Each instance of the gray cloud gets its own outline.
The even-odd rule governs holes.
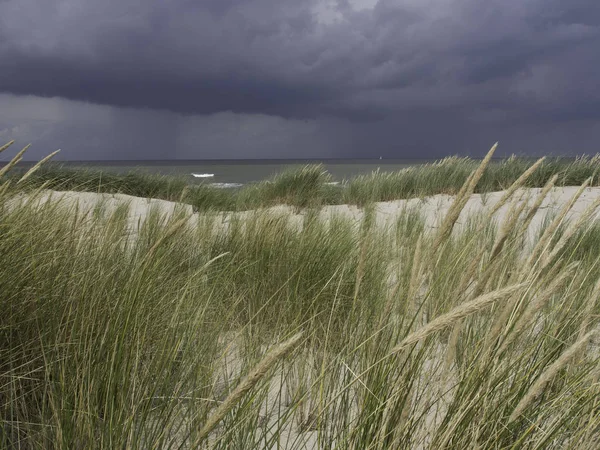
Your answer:
[[[93,104],[57,98],[46,98],[0,94],[0,142],[16,139],[18,145],[33,144],[25,158],[36,161],[56,148],[62,148],[61,158],[69,160],[125,159],[222,159],[234,156],[240,158],[282,158],[282,151],[292,147],[298,157],[313,158],[337,156],[336,149],[348,147],[351,128],[348,123],[335,119],[289,119],[261,114],[239,114],[227,112],[204,115],[186,115],[158,110],[127,108]],[[11,154],[1,154],[0,160],[10,159]]]
[[[151,136],[159,128],[164,134],[147,139],[134,138],[159,157],[170,157],[175,153],[162,153],[157,142],[187,156],[185,141],[196,138],[227,149],[229,157],[252,153],[246,139],[228,131],[219,139],[216,131],[196,124],[220,123],[220,130],[229,130],[241,118],[260,131],[266,122],[281,132],[276,136],[262,134],[263,150],[257,143],[256,156],[271,155],[278,144],[282,156],[299,154],[302,145],[337,156],[369,156],[369,151],[395,154],[399,145],[436,156],[442,137],[458,152],[484,140],[486,145],[503,136],[509,142],[543,142],[535,133],[558,126],[586,152],[587,144],[571,132],[592,129],[588,122],[600,119],[600,96],[595,88],[600,71],[596,56],[600,37],[600,4],[594,0],[493,0],[486,2],[471,0],[179,0],[172,1],[108,0],[93,2],[86,0],[5,0],[0,3],[0,92],[19,97],[31,96],[72,100],[94,117],[96,105],[107,105],[123,127],[115,136],[126,140],[135,133]],[[73,119],[68,140],[92,134],[90,127]],[[52,143],[67,139],[55,130]],[[554,150],[560,151],[561,139],[555,139]]]

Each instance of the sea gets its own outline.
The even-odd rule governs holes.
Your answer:
[[[233,188],[268,179],[276,174],[289,169],[297,169],[310,164],[322,164],[325,170],[331,174],[334,183],[360,175],[367,174],[377,171],[394,172],[410,166],[434,162],[430,159],[413,159],[391,160],[373,159],[340,160],[196,160],[186,161],[182,160],[172,161],[78,161],[60,162],[64,166],[74,168],[85,168],[116,173],[126,173],[132,171],[137,171],[154,174],[183,176],[189,178],[190,183],[203,183],[223,188]]]

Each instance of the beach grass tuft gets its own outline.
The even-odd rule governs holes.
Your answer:
[[[600,227],[591,208],[574,221],[568,217],[575,203],[568,201],[530,233],[533,215],[544,213],[541,200],[554,184],[579,186],[596,185],[597,159],[580,159],[565,166],[548,159],[535,163],[515,159],[484,165],[456,157],[394,175],[375,174],[335,187],[322,167],[309,167],[222,196],[209,186],[188,187],[185,181],[143,175],[110,177],[72,172],[43,164],[19,183],[24,174],[10,165],[0,182],[0,448],[15,449],[308,449],[599,448]],[[547,185],[528,203],[514,191],[503,199],[509,211],[497,231],[488,211],[475,212],[457,228],[456,210],[448,209],[449,232],[427,228],[419,205],[404,209],[393,224],[379,224],[374,201],[440,193],[456,194],[509,188]],[[143,221],[132,221],[132,204],[99,202],[92,210],[45,196],[46,189],[124,192],[198,203],[199,215],[182,207],[167,215],[149,206]],[[332,201],[366,205],[356,217],[323,213]],[[284,202],[295,208],[263,209]]]

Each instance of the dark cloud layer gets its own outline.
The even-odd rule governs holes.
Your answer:
[[[600,118],[600,90],[595,88],[600,75],[600,4],[595,0],[289,0],[57,0],[1,0],[0,5],[0,93],[19,98],[64,99],[89,105],[79,113],[93,117],[92,105],[106,105],[141,134],[151,126],[163,147],[171,141],[172,151],[150,149],[158,157],[207,156],[213,153],[190,153],[191,144],[181,130],[191,121],[207,123],[242,120],[253,125],[243,132],[253,134],[252,127],[277,126],[290,133],[264,145],[281,145],[281,149],[261,150],[258,141],[255,156],[304,156],[299,144],[315,147],[309,156],[371,156],[371,152],[393,156],[402,148],[402,155],[470,152],[473,145],[486,145],[502,137],[513,146],[543,143],[542,133],[555,136],[551,151],[593,151],[589,141]],[[248,148],[242,148],[245,140],[209,137],[205,132],[194,139],[227,148],[226,157],[250,157]],[[88,126],[70,127],[53,123],[56,129],[64,128],[51,142],[72,142],[75,135],[90,133]],[[19,124],[7,112],[0,116],[0,129],[12,130]],[[151,148],[153,143],[127,132],[121,137]],[[558,126],[576,149],[564,149],[564,139],[555,138]],[[129,149],[128,157],[144,157]],[[19,125],[27,121],[27,114],[21,115]],[[305,121],[316,124],[308,132]],[[441,144],[452,146],[441,151]]]

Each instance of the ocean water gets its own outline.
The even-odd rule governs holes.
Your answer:
[[[333,181],[339,181],[375,171],[396,171],[410,166],[432,162],[432,160],[366,160],[323,160],[319,161],[309,160],[246,160],[224,161],[113,161],[91,162],[67,162],[62,164],[69,167],[82,167],[118,173],[126,173],[134,170],[149,173],[188,177],[191,183],[196,182],[208,183],[220,187],[236,187],[266,179],[287,169],[297,169],[309,164],[323,164],[324,168],[332,175]]]

